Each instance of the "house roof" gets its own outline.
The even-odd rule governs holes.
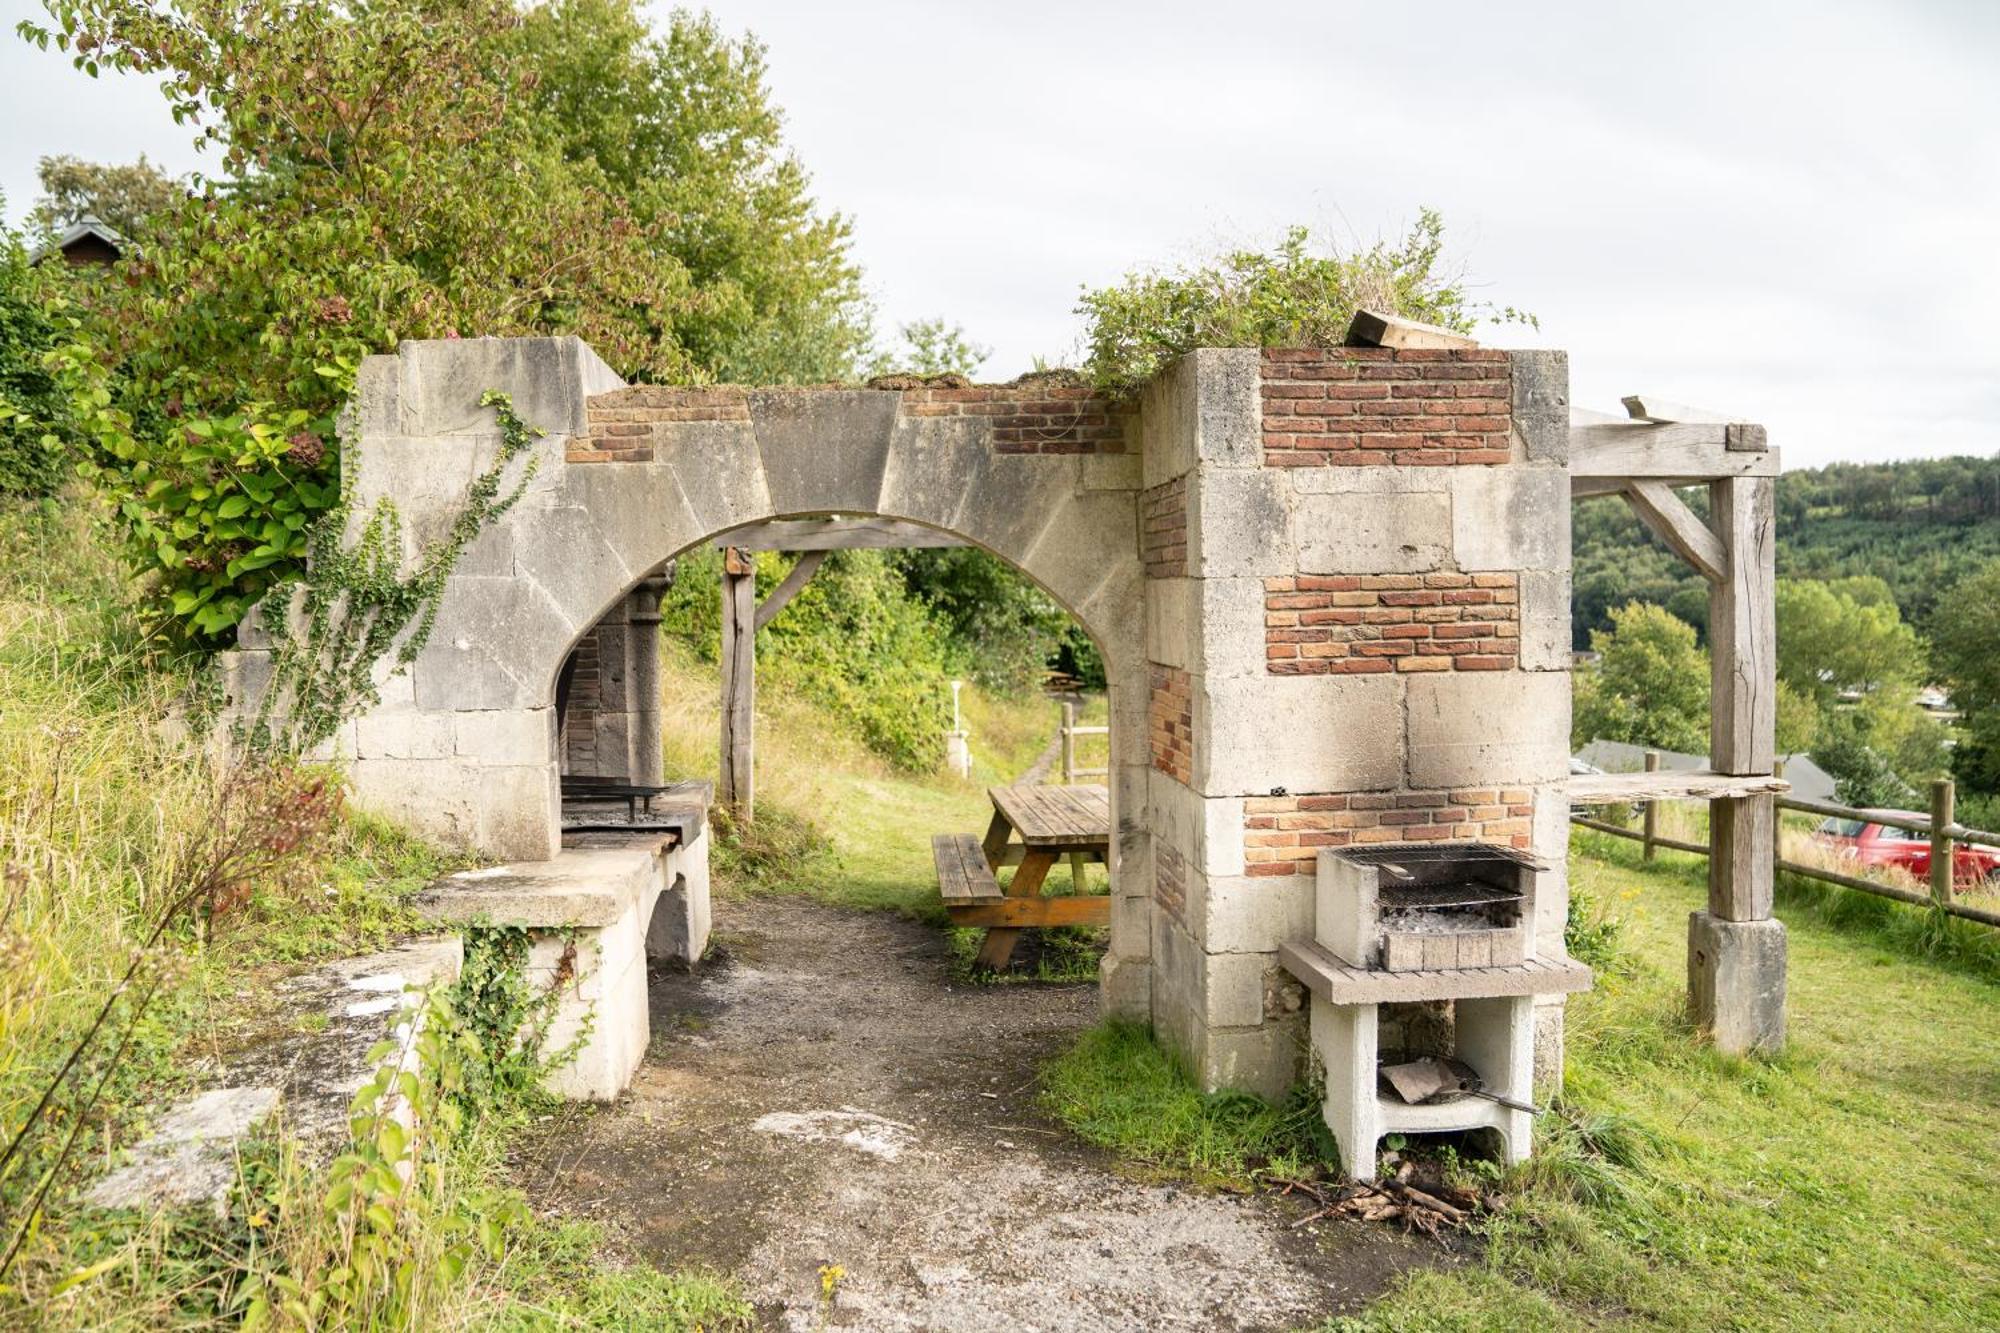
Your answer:
[[[92,214],[85,214],[58,236],[36,248],[29,256],[30,264],[38,263],[50,254],[68,252],[71,247],[87,239],[94,239],[121,253],[129,247],[128,240]]]

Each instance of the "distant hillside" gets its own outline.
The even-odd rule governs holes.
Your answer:
[[[1844,463],[1782,474],[1778,482],[1779,575],[1821,579],[1871,573],[1887,581],[1905,618],[1926,629],[1940,593],[1972,570],[2000,557],[2000,454],[1987,458],[1964,457],[1869,464]],[[1607,627],[1609,609],[1635,599],[1659,604],[1706,630],[1706,590],[1701,579],[1647,532],[1625,504],[1612,498],[1577,505],[1574,516],[1575,581],[1573,603],[1577,647],[1587,647],[1590,630]]]

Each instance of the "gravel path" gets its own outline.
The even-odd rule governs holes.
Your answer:
[[[1035,1071],[1095,1018],[1094,987],[965,987],[951,982],[940,932],[883,914],[848,912],[793,898],[732,898],[717,904],[722,957],[692,976],[661,972],[653,978],[654,1045],[630,1092],[612,1107],[571,1110],[524,1147],[520,1171],[539,1209],[605,1221],[621,1249],[667,1268],[699,1264],[736,1275],[770,1329],[954,1330],[1251,1330],[1295,1328],[1364,1303],[1405,1267],[1441,1261],[1437,1247],[1351,1224],[1291,1225],[1301,1210],[1288,1200],[1246,1199],[1144,1180],[1052,1123],[1035,1105]],[[820,1295],[822,1266],[845,1270],[831,1304]]]

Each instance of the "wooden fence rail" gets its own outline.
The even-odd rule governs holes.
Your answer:
[[[1081,778],[1109,777],[1109,767],[1081,767],[1076,762],[1076,741],[1079,736],[1109,736],[1109,726],[1078,725],[1076,721],[1076,709],[1074,704],[1066,702],[1062,705],[1061,740],[1061,752],[1063,781],[1065,785],[1075,784]]]
[[[1956,901],[1953,879],[1956,843],[1973,842],[2000,846],[2000,834],[1971,828],[1955,822],[1955,786],[1949,779],[1933,782],[1930,816],[1903,815],[1784,796],[1774,798],[1779,809],[1885,826],[1930,835],[1930,894],[1872,879],[1786,859],[1780,848],[1774,847],[1774,865],[1778,871],[1905,903],[1933,907],[1949,915],[2000,929],[2000,912]],[[1710,845],[1669,837],[1658,832],[1657,800],[1641,804],[1641,827],[1636,829],[1607,820],[1572,813],[1574,825],[1642,843],[1647,861],[1661,848],[1703,856],[1711,855]],[[1646,772],[1657,771],[1658,754],[1646,754]]]

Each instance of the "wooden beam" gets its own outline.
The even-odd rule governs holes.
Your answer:
[[[771,622],[809,581],[828,554],[824,549],[805,552],[755,613],[754,629],[760,631]]]
[[[883,518],[773,520],[732,530],[715,537],[714,544],[721,549],[770,550],[801,552],[857,549],[931,548],[964,546],[972,544],[945,531],[919,524]]]
[[[750,821],[754,806],[755,567],[748,553],[732,549],[725,551],[721,583],[721,683],[722,687],[718,797],[740,824]]]
[[[1353,314],[1345,345],[1415,349],[1472,349],[1480,346],[1476,340],[1457,331],[1380,312],[1363,309]]]
[[[1573,775],[1568,779],[1567,798],[1572,805],[1599,805],[1624,804],[1662,800],[1708,800],[1755,795],[1775,795],[1791,790],[1787,780],[1769,775],[1728,775],[1707,770],[1657,771]]]
[[[1731,477],[1774,477],[1779,471],[1779,451],[1731,449],[1728,444],[1729,432],[1739,427],[1714,423],[1672,423],[1620,422],[1572,425],[1570,429],[1570,468],[1572,477],[1661,480],[1676,484],[1694,484]]]
[[[1625,497],[1643,522],[1677,554],[1693,566],[1711,583],[1721,582],[1726,576],[1726,559],[1720,539],[1665,482],[1634,480],[1624,488]]]

